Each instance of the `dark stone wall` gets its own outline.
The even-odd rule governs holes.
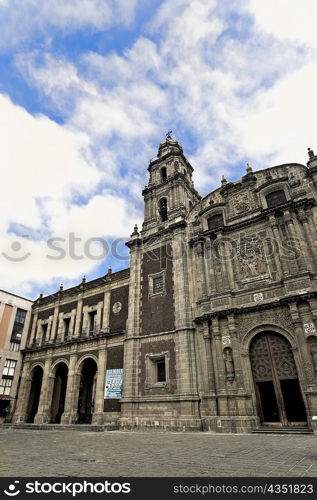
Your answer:
[[[100,293],[89,297],[84,298],[83,301],[83,306],[92,306],[97,305],[101,300],[103,303],[104,297],[104,293]]]
[[[72,301],[74,302],[65,303],[67,304],[60,305],[59,309],[59,313],[70,313],[72,310],[77,308],[77,301]]]
[[[54,314],[54,308],[50,308],[39,312],[38,314],[38,318],[39,320],[43,320],[47,319]]]
[[[150,394],[171,394],[175,393],[177,388],[176,373],[175,341],[170,339],[143,343],[141,346],[140,355],[140,374],[139,385],[141,395]],[[146,354],[159,354],[167,351],[169,352],[169,375],[168,386],[164,387],[146,388]]]
[[[144,253],[142,263],[142,292],[141,315],[141,330],[142,334],[150,334],[174,330],[174,308],[172,262],[172,249],[170,244]],[[165,269],[165,283],[166,295],[149,297],[149,280],[148,275],[158,273]]]
[[[107,370],[123,368],[123,361],[124,349],[123,345],[119,346],[112,347],[107,349]],[[115,399],[104,399],[104,412],[117,412],[121,411],[121,404],[119,400]]]
[[[111,290],[110,301],[110,331],[122,330],[126,330],[126,323],[128,316],[128,310],[129,288],[129,284],[121,287]],[[117,313],[113,313],[113,305],[117,302],[121,302],[122,306],[121,310]]]

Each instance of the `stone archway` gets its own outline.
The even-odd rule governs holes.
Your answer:
[[[31,375],[31,379],[32,379],[30,392],[27,411],[27,420],[26,418],[27,423],[33,423],[38,410],[40,396],[41,392],[43,376],[43,368],[38,365],[33,368]]]
[[[296,367],[291,345],[286,337],[273,331],[265,331],[256,335],[252,340],[250,347],[250,359],[252,372],[256,395],[259,416],[262,424],[269,425],[289,426],[300,425],[307,425],[307,418]]]
[[[65,401],[67,384],[68,376],[68,366],[63,362],[61,362],[56,365],[55,370],[55,376],[53,392],[51,406],[51,423],[61,423],[61,418],[64,412]]]
[[[93,358],[86,358],[82,364],[80,376],[80,381],[78,403],[78,424],[90,424],[92,420],[92,415],[94,412],[95,386],[96,377],[97,369],[97,365]]]

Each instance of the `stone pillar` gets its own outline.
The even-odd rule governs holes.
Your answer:
[[[52,381],[50,375],[52,360],[49,356],[45,361],[44,370],[42,382],[41,391],[37,413],[35,416],[34,421],[37,424],[48,423],[50,419],[49,410],[50,402],[48,402],[48,396],[52,394],[50,388]]]
[[[301,240],[300,235],[297,235],[295,229],[293,220],[292,216],[289,211],[285,211],[284,218],[289,234],[290,237],[293,243],[291,247],[295,246],[298,252],[297,257],[295,261],[297,264],[299,270],[302,271],[307,270],[307,265],[306,265],[303,257],[304,251],[303,243]]]
[[[79,337],[81,333],[82,314],[83,301],[81,296],[78,300],[77,304],[76,319],[75,328],[74,337]]]
[[[223,291],[224,290],[228,290],[229,286],[229,283],[227,270],[227,266],[225,254],[225,248],[222,239],[222,235],[219,231],[219,233],[217,233],[217,243],[216,250],[217,254],[216,258],[218,258],[220,263],[221,271],[221,281],[222,281],[220,289]]]
[[[206,358],[207,376],[207,380],[208,382],[207,387],[207,391],[210,392],[215,392],[215,376],[213,362],[212,358],[211,341],[211,336],[210,334],[208,321],[203,322],[203,336],[205,351]]]
[[[102,330],[109,331],[110,329],[110,290],[106,291],[105,291],[104,295],[103,312],[102,326]]]
[[[206,278],[205,273],[204,250],[204,240],[195,243],[195,256],[196,266],[197,272],[195,278],[195,282],[198,287],[199,292],[198,293],[198,299],[206,297]]]
[[[95,411],[92,417],[92,424],[102,425],[103,423],[104,394],[105,378],[107,358],[107,352],[106,348],[102,348],[104,349],[99,350],[98,357],[98,367],[96,383],[95,398]]]
[[[63,414],[61,418],[61,423],[68,424],[75,423],[77,418],[77,411],[75,397],[76,390],[75,385],[77,381],[76,370],[76,365],[78,356],[75,353],[70,355],[70,358],[68,370],[68,376],[67,381],[66,394]]]
[[[236,383],[238,390],[244,392],[244,388],[242,368],[241,361],[240,351],[237,333],[236,328],[234,315],[232,314],[228,316],[228,332],[230,337],[233,356],[234,361],[235,377]]]
[[[288,269],[287,263],[286,262],[285,257],[282,253],[281,255],[282,250],[280,247],[280,242],[283,237],[280,233],[278,227],[277,222],[274,216],[270,216],[270,226],[272,230],[274,238],[275,245],[279,250],[279,259],[275,259],[278,264],[278,268],[279,266],[284,277],[288,275],[289,274]]]
[[[308,248],[308,256],[310,263],[310,268],[314,271],[317,267],[317,251],[316,242],[311,232],[308,220],[308,217],[306,213],[303,209],[300,209],[299,214],[299,220],[302,225],[304,237],[305,240]]]
[[[37,309],[33,316],[32,321],[31,334],[28,343],[28,347],[30,347],[35,341],[36,331],[37,327],[38,315],[38,311]]]
[[[49,341],[50,343],[54,343],[54,342],[56,338],[56,334],[58,319],[59,305],[57,304],[54,309],[53,320],[51,328],[50,336]]]
[[[29,373],[30,363],[29,361],[24,361],[23,368],[22,372],[20,385],[17,402],[15,410],[12,421],[13,423],[17,423],[26,422],[27,416],[27,411],[29,399],[32,380]]]

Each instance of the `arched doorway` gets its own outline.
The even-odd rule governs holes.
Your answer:
[[[250,350],[250,358],[252,371],[256,392],[259,415],[263,424],[268,424],[284,426],[307,425],[307,417],[301,391],[295,362],[291,346],[288,340],[283,336],[274,332],[264,332],[255,336],[251,343]]]
[[[40,396],[42,384],[43,374],[43,370],[41,366],[36,366],[33,370],[31,376],[32,380],[27,413],[27,423],[33,423],[36,414],[37,414]]]
[[[78,423],[84,424],[91,423],[92,419],[92,414],[94,411],[95,382],[95,378],[97,370],[97,366],[95,361],[91,358],[87,358],[83,363],[81,371],[80,382],[79,396],[78,403]]]
[[[68,367],[64,362],[60,362],[57,366],[55,372],[55,378],[52,398],[51,409],[51,423],[60,423],[62,415],[64,411],[65,400],[67,384],[68,372]]]

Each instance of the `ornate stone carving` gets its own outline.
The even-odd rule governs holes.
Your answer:
[[[122,307],[122,303],[120,302],[115,302],[113,306],[113,311],[116,315],[117,314],[121,311]]]
[[[240,239],[237,246],[237,251],[238,259],[240,266],[240,276],[241,280],[254,277],[259,277],[262,275],[268,275],[268,268],[263,245],[259,237],[255,236],[251,236],[246,238]]]
[[[248,193],[243,193],[234,198],[233,203],[235,214],[239,215],[239,214],[247,212],[251,209],[250,199]]]

